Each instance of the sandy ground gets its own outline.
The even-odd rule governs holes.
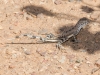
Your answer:
[[[100,75],[100,41],[100,0],[84,0],[82,1],[70,0],[23,0],[0,0],[0,75]],[[77,43],[74,43],[70,40],[63,44],[63,46],[67,49],[63,50],[60,50],[56,48],[56,43],[35,44],[33,43],[37,41],[34,39],[32,39],[25,37],[18,38],[17,36],[19,36],[23,34],[29,34],[41,36],[46,36],[42,34],[47,34],[51,33],[55,35],[59,34],[60,32],[59,31],[63,28],[70,29],[73,25],[74,27],[76,23],[81,17],[86,17],[94,21],[87,26],[87,27],[82,30],[81,31],[77,37],[77,39],[81,42]],[[17,44],[6,44],[8,43],[12,43],[12,42]]]

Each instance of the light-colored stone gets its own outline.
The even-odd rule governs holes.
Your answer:
[[[93,20],[95,20],[99,17],[100,13],[99,11],[96,11],[94,12],[90,15],[90,18]]]
[[[0,25],[0,30],[3,29],[2,25],[1,27]]]
[[[59,61],[60,63],[64,63],[66,60],[66,56],[61,56],[60,60]]]

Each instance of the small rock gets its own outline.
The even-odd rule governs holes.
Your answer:
[[[85,63],[89,64],[92,62],[88,61]]]
[[[86,62],[90,68],[91,65],[91,62],[90,61],[86,61]]]
[[[26,55],[30,55],[32,53],[30,51],[26,51],[24,52]]]
[[[41,14],[37,14],[37,18],[43,19],[44,18],[45,18],[43,13],[39,13]]]
[[[0,30],[3,29],[2,25],[1,27],[0,25]]]
[[[79,63],[75,64],[74,65],[74,69],[78,69],[81,64]]]
[[[49,55],[50,54],[54,53],[54,51],[52,50],[48,50]]]
[[[12,69],[16,66],[13,65],[9,65],[9,69]]]
[[[77,58],[76,63],[80,63],[80,60],[78,59]]]
[[[66,60],[66,56],[62,56],[60,60],[59,61],[60,63],[64,63]]]
[[[67,57],[69,60],[69,62],[74,62],[75,55],[67,55]]]
[[[54,3],[55,4],[57,5],[62,4],[61,0],[55,0]]]
[[[14,28],[13,27],[9,27],[9,30],[14,30]]]
[[[17,34],[21,32],[17,30],[12,32],[15,34]]]
[[[36,50],[36,52],[42,56],[45,56],[46,54],[46,52],[42,52],[41,50]]]
[[[98,67],[100,67],[100,57],[95,63],[97,66]]]
[[[57,59],[58,57],[56,54],[53,58]]]
[[[16,37],[15,35],[15,38],[19,38],[18,34]]]
[[[41,0],[40,3],[40,4],[44,4],[48,1],[44,0]]]
[[[90,17],[91,17],[92,20],[97,20],[97,19],[99,16],[100,12],[96,11],[98,12],[93,12]]]
[[[23,52],[27,55],[30,55],[32,53],[25,48],[26,47],[20,47],[25,51]]]
[[[75,70],[70,68],[66,70],[70,72],[75,72]]]

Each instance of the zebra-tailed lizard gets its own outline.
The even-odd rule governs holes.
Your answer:
[[[24,36],[28,36],[29,38],[33,38],[34,39],[34,38],[39,38],[41,40],[41,42],[45,43],[45,42],[57,42],[57,45],[56,46],[57,46],[57,48],[61,49],[60,48],[63,48],[63,46],[61,44],[69,40],[72,36],[77,43],[76,37],[80,31],[85,26],[90,22],[90,20],[84,17],[79,20],[73,28],[71,28],[69,31],[67,31],[66,30],[62,32],[61,36],[56,37],[56,39],[51,39],[52,38],[52,34],[48,35],[48,37],[45,38],[39,37],[39,36],[31,36],[31,35],[25,34]],[[48,38],[49,37],[49,38]]]

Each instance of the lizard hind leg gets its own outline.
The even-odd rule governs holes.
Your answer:
[[[47,34],[45,38],[45,39],[52,40],[57,39],[57,36],[53,35],[55,34],[49,33],[51,34]]]
[[[56,48],[61,50],[65,50],[64,45],[63,47],[61,42],[59,42],[56,44]]]

